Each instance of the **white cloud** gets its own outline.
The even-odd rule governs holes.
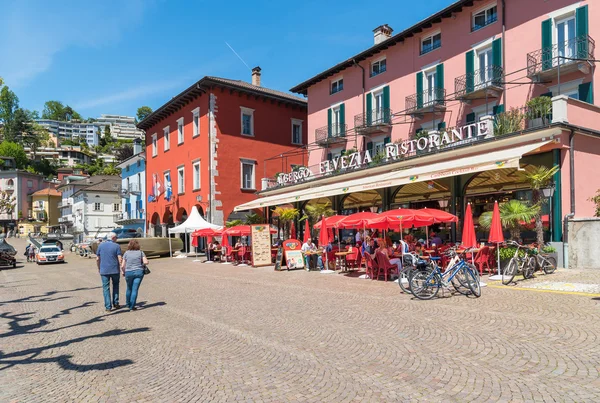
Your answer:
[[[26,85],[39,74],[49,69],[58,53],[72,47],[100,47],[119,40],[124,29],[140,22],[143,14],[145,3],[141,0],[128,0],[117,2],[102,1],[90,2],[86,1],[34,2],[17,1],[3,4],[3,22],[0,26],[0,72],[7,83],[13,88]]]

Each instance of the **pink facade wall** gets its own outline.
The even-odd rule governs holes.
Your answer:
[[[466,74],[465,53],[477,44],[490,39],[500,38],[502,34],[502,2],[498,1],[498,21],[472,33],[471,28],[471,13],[496,1],[480,1],[456,15],[456,19],[447,18],[425,31],[386,50],[359,64],[366,69],[365,92],[384,85],[390,85],[390,107],[394,114],[406,110],[405,98],[416,93],[416,74],[426,66],[443,62],[445,86],[448,95],[455,93],[455,78]],[[503,45],[505,52],[504,68],[507,73],[517,72],[508,76],[507,80],[525,84],[508,85],[507,90],[500,99],[494,100],[499,104],[505,104],[505,109],[524,106],[528,100],[547,92],[556,82],[534,85],[527,76],[527,53],[541,49],[541,22],[549,18],[549,14],[564,7],[589,4],[589,35],[600,41],[600,25],[593,23],[600,20],[600,5],[590,1],[554,0],[550,1],[542,0],[506,0],[506,35]],[[362,69],[353,66],[308,88],[309,107],[308,128],[309,143],[315,142],[315,130],[327,125],[327,109],[341,102],[345,103],[345,120],[350,130],[354,127],[354,116],[363,112]],[[444,117],[436,117],[436,122],[446,121],[447,127],[460,125],[473,108],[485,104],[485,100],[474,100],[470,105],[457,101],[449,101]],[[392,141],[409,138],[424,123],[432,120],[432,115],[426,115],[424,120],[418,121],[408,117],[405,124],[397,124],[392,127]],[[441,29],[442,46],[423,56],[419,55],[421,38]],[[385,55],[387,60],[387,71],[370,79],[368,73],[371,61],[378,59]],[[316,165],[326,158],[327,150],[323,148],[310,152],[309,165]],[[344,79],[344,90],[336,94],[329,95],[329,83],[341,75]],[[587,82],[592,81],[592,74],[584,75],[578,72],[560,78],[562,82],[582,78]],[[335,147],[349,149],[354,146],[354,136],[349,136],[348,144]],[[600,85],[593,88],[596,101],[600,99]],[[600,128],[600,122],[596,119],[586,125]],[[361,135],[357,138],[358,148],[362,147],[364,139]],[[405,27],[395,27],[400,31]]]

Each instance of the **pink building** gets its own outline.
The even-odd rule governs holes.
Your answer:
[[[494,200],[531,199],[531,191],[518,172],[541,165],[561,167],[554,178],[555,194],[545,206],[549,241],[563,241],[563,216],[572,213],[577,217],[593,216],[595,207],[589,199],[600,187],[600,176],[591,167],[600,164],[600,126],[599,89],[592,84],[598,76],[594,63],[595,39],[600,37],[600,26],[590,22],[600,20],[600,3],[591,1],[555,0],[462,0],[395,35],[387,24],[374,29],[374,45],[294,87],[291,91],[308,96],[309,165],[294,174],[280,177],[261,193],[264,197],[255,202],[238,206],[238,210],[292,203],[301,208],[307,203],[330,204],[339,214],[367,209],[384,210],[400,207],[441,207],[461,216],[467,202],[471,202],[476,218],[492,208]],[[444,236],[453,240],[460,234],[460,228],[451,228]],[[523,233],[523,239],[532,238],[532,234]]]

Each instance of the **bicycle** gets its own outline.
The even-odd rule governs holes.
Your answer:
[[[404,254],[402,267],[399,273],[398,282],[399,286],[404,293],[408,294],[412,294],[410,287],[410,282],[415,273],[419,271],[429,271],[433,270],[429,263],[424,260],[420,259],[415,253],[412,252]]]
[[[507,285],[513,282],[515,276],[520,272],[523,276],[524,280],[533,277],[533,273],[535,266],[532,265],[532,258],[530,250],[526,247],[514,241],[507,241],[506,243],[513,246],[516,246],[516,250],[514,255],[502,271],[502,284]],[[524,249],[524,254],[520,256],[521,249]]]
[[[556,270],[557,266],[556,259],[552,256],[546,256],[539,252],[536,248],[532,248],[531,255],[529,262],[529,266],[533,268],[532,275],[533,277],[533,271],[541,269],[545,274],[552,274]]]
[[[479,276],[475,266],[466,262],[463,258],[454,259],[455,263],[449,266],[447,270],[443,273],[439,267],[434,261],[432,264],[433,268],[430,272],[422,271],[415,273],[410,282],[410,289],[415,297],[424,300],[428,300],[434,298],[442,287],[448,287],[451,283],[455,289],[464,295],[473,295],[477,298],[481,296],[481,286],[479,280]],[[470,292],[466,293],[460,291],[461,287],[467,287]]]

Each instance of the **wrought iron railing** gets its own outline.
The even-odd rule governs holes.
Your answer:
[[[491,65],[479,70],[466,74],[455,79],[455,90],[457,97],[461,97],[479,90],[493,86],[500,87],[502,82],[503,68],[500,66]]]
[[[406,97],[405,102],[405,107],[408,113],[410,113],[420,109],[435,106],[445,106],[446,90],[443,88],[432,88],[419,93],[414,94]]]
[[[334,124],[322,127],[315,130],[315,135],[317,144],[322,144],[330,142],[345,136],[347,129],[347,124]]]
[[[473,23],[471,30],[471,32],[474,32],[485,27],[486,26],[491,24],[497,21],[498,17],[497,13],[491,15],[481,24],[477,24]]]
[[[140,184],[135,182],[129,184],[129,192],[133,194],[138,194],[141,192],[140,185]]]
[[[393,116],[392,110],[388,108],[382,108],[378,109],[370,110],[364,113],[354,116],[354,122],[355,128],[364,128],[383,125],[387,125],[391,124],[392,114]]]
[[[527,68],[528,76],[533,76],[543,71],[549,70],[565,64],[571,63],[575,60],[570,59],[594,59],[595,45],[595,41],[588,35],[582,35],[561,43],[550,47],[532,52],[527,55]]]

